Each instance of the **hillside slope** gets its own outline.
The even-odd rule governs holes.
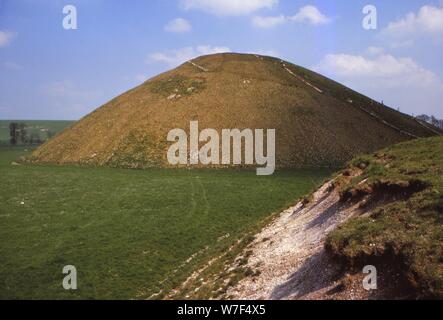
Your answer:
[[[361,208],[366,210],[367,214],[358,216],[332,232],[326,240],[326,250],[335,258],[342,262],[352,270],[365,264],[377,264],[400,274],[404,284],[411,289],[413,297],[443,299],[443,137],[417,140],[390,147],[372,156],[363,156],[352,161],[344,174],[357,175],[353,178],[338,178],[335,187],[339,190],[341,202],[346,204],[359,203]]]
[[[359,157],[350,162],[347,168],[328,181],[309,197],[283,212],[271,223],[254,237],[253,241],[237,256],[228,263],[221,263],[221,269],[208,275],[204,273],[194,276],[195,281],[189,281],[178,293],[193,298],[273,299],[392,299],[443,298],[443,136],[405,142],[368,156]],[[363,268],[369,264],[377,268],[377,290],[371,291],[364,290],[362,283],[364,277]]]
[[[224,128],[276,129],[276,159],[278,167],[333,166],[342,164],[357,154],[370,152],[411,138],[432,136],[436,133],[412,118],[384,106],[318,74],[279,59],[255,55],[235,54],[217,54],[197,58],[154,78],[110,101],[35,151],[34,156],[35,161],[62,164],[72,163],[140,168],[156,166],[168,166],[166,156],[170,143],[166,142],[167,133],[173,128],[181,128],[189,132],[189,121],[198,120],[201,129],[212,128],[220,132]]]

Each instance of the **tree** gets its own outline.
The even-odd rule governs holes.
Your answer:
[[[431,119],[428,115],[423,114],[416,117],[416,118],[423,121],[430,123]]]
[[[424,121],[437,127],[443,129],[443,120],[438,120],[440,119],[435,118],[435,116],[429,116],[424,114],[416,117],[419,120]]]
[[[33,133],[32,132],[30,136],[29,143],[32,145],[37,144],[41,144],[42,142],[41,138],[39,134],[40,133],[34,132]]]
[[[12,122],[14,123],[10,123],[9,127],[10,133],[10,144],[12,145],[16,145],[18,141],[18,123]]]
[[[26,144],[27,142],[27,135],[26,124],[24,123],[20,123],[18,126],[18,132],[19,130],[18,137],[19,137],[22,144]]]
[[[55,136],[55,132],[51,130],[48,130],[47,133],[47,138],[50,139]]]

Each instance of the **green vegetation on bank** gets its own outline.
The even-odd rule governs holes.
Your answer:
[[[362,174],[343,186],[341,191],[342,201],[355,201],[367,196],[371,200],[366,205],[371,206],[371,215],[354,218],[330,234],[326,245],[327,249],[337,257],[354,267],[377,262],[385,263],[402,274],[410,286],[416,290],[418,297],[443,298],[443,137],[426,139],[415,140],[390,147],[371,156],[363,156],[352,161],[349,165],[348,171],[362,170]]]
[[[16,158],[24,154],[22,147],[0,149],[0,174],[2,181],[0,188],[0,299],[145,299],[163,289],[166,293],[177,286],[193,272],[213,257],[221,254],[251,229],[275,212],[287,207],[323,180],[331,171],[325,169],[286,171],[267,177],[256,177],[255,171],[233,170],[166,170],[162,169],[140,170],[22,165],[10,165]],[[78,270],[78,291],[67,292],[62,287],[62,267],[73,264]]]

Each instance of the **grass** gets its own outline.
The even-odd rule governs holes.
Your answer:
[[[27,132],[29,136],[34,133],[38,133],[41,139],[47,140],[48,136],[48,130],[55,134],[60,132],[74,123],[74,121],[66,121],[32,120],[0,120],[0,144],[8,144],[10,139],[9,124],[13,122],[20,123],[25,123],[27,127]]]
[[[350,185],[343,186],[341,192],[344,199],[350,200],[367,195],[373,198],[374,207],[371,215],[352,219],[346,224],[332,232],[328,237],[326,246],[331,253],[352,265],[359,266],[376,262],[391,261],[391,267],[396,268],[416,291],[418,297],[443,298],[443,137],[438,137],[411,141],[391,147],[371,156],[364,156],[356,159],[349,164],[348,170],[363,170],[362,175],[352,181]]]
[[[162,95],[165,97],[168,97],[173,94],[182,96],[187,95],[198,92],[204,89],[204,79],[200,79],[194,80],[184,76],[179,76],[165,80],[161,80],[156,82],[150,83],[151,87],[151,92]]]
[[[176,287],[193,272],[214,256],[218,256],[250,230],[254,228],[273,213],[287,207],[330,174],[328,169],[311,169],[279,172],[269,177],[256,177],[255,171],[227,170],[168,170],[160,169],[138,170],[103,168],[43,166],[30,165],[12,166],[11,162],[24,153],[23,148],[0,148],[0,299],[145,299],[163,289],[167,292]],[[78,271],[78,290],[69,292],[62,289],[62,268],[66,265],[75,265]]]

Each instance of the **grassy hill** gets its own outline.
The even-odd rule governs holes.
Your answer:
[[[62,131],[72,125],[75,121],[64,121],[56,120],[58,121],[40,120],[0,120],[0,144],[9,144],[10,138],[9,126],[11,122],[21,123],[25,123],[27,132],[29,136],[33,134],[38,134],[39,137],[44,141],[48,140],[49,136],[48,133],[56,134]]]
[[[198,119],[200,128],[213,128],[219,131],[226,128],[276,129],[276,166],[286,168],[312,166],[336,166],[344,163],[358,154],[371,152],[408,139],[433,136],[437,133],[411,117],[384,106],[333,81],[313,72],[276,58],[255,55],[237,54],[217,54],[198,58],[175,69],[153,78],[107,103],[35,151],[33,157],[37,162],[64,164],[70,163],[139,168],[168,166],[166,156],[170,144],[166,141],[167,133],[174,128],[189,130],[189,121]]]
[[[370,155],[360,156],[351,161],[346,168],[336,173],[314,192],[281,214],[254,236],[254,241],[234,257],[222,257],[197,274],[171,294],[171,298],[178,299],[187,297],[191,299],[305,299],[309,300],[406,299],[443,298],[443,137],[434,137],[401,143]],[[374,266],[377,271],[377,290],[366,291],[362,284],[367,272],[362,272],[365,266]]]
[[[353,202],[365,199],[365,206],[371,208],[371,214],[354,218],[330,234],[326,246],[333,255],[350,267],[358,269],[367,264],[384,264],[383,274],[388,268],[400,274],[408,286],[414,289],[416,297],[427,298],[443,298],[443,136],[407,142],[393,146],[369,156],[360,157],[352,161],[345,171],[350,172],[363,171],[358,176],[352,179],[351,183],[344,183],[341,187],[341,197],[343,202]]]

